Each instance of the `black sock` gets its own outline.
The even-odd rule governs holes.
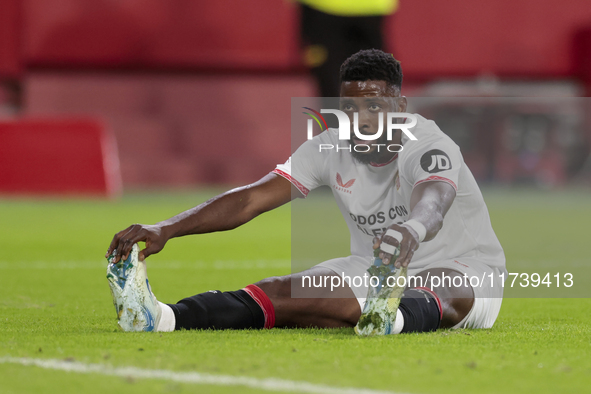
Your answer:
[[[176,304],[169,304],[173,311],[176,319],[175,330],[183,329],[246,329],[250,328],[261,329],[265,326],[265,317],[263,311],[257,302],[244,290],[227,292],[211,291],[183,299]]]
[[[441,313],[438,299],[429,291],[418,288],[405,290],[399,306],[399,309],[404,319],[404,325],[401,333],[416,332],[425,332],[434,331],[439,327],[441,320]]]

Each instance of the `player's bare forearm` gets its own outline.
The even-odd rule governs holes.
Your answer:
[[[146,248],[139,253],[142,259],[161,250],[169,239],[191,234],[200,234],[233,229],[251,220],[260,214],[278,207],[292,200],[292,187],[290,182],[283,178],[274,174],[268,174],[260,180],[250,185],[234,189],[213,198],[206,202],[166,220],[153,225],[145,225],[135,224],[117,233],[110,244],[107,255],[109,255],[115,251],[115,261],[126,258],[133,245],[138,242],[146,242]]]
[[[411,212],[409,220],[413,219],[419,221],[426,229],[426,233],[424,241],[428,241],[434,238],[443,226],[443,220],[445,215],[451,206],[456,196],[456,191],[451,185],[446,182],[433,181],[420,184],[415,187],[412,192],[410,206]]]
[[[417,185],[413,190],[410,203],[411,212],[409,219],[417,222],[425,228],[425,235],[423,241],[428,241],[434,238],[442,228],[445,215],[451,206],[456,194],[455,190],[449,183],[435,181],[433,182],[428,182]],[[410,225],[397,225],[395,224],[389,227],[402,235],[402,239],[400,242],[392,237],[384,235],[381,240],[374,244],[374,248],[379,248],[382,241],[395,246],[400,246],[400,254],[395,263],[397,267],[404,266],[408,266],[415,252],[419,248],[420,238],[418,232]],[[389,263],[391,255],[382,252],[380,255],[385,265]]]
[[[234,229],[246,223],[261,214],[291,201],[291,184],[285,179],[274,174],[269,174],[256,183],[234,189],[213,198],[198,206],[173,217],[158,224],[170,238],[193,234],[200,234]]]

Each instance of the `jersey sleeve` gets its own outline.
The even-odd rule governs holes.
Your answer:
[[[442,139],[438,138],[433,141],[423,144],[409,152],[404,163],[401,173],[406,179],[414,187],[422,183],[432,181],[441,181],[446,182],[452,186],[457,192],[460,169],[463,164],[463,160],[458,146],[450,140]]]
[[[301,145],[285,163],[277,165],[273,173],[281,176],[288,180],[305,196],[312,190],[318,187],[326,184],[325,179],[326,179],[328,154],[327,152],[320,152],[319,148],[322,141],[321,136],[317,136]]]

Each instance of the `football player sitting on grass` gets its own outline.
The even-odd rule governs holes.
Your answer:
[[[411,130],[415,141],[400,129],[370,142],[357,136],[346,142],[350,148],[337,151],[319,149],[321,144],[342,145],[337,129],[329,129],[301,145],[289,160],[253,184],[231,190],[176,216],[153,225],[133,225],[117,233],[108,248],[108,277],[121,329],[128,331],[170,331],[184,329],[234,329],[286,327],[355,327],[358,334],[367,335],[433,331],[439,328],[490,328],[497,318],[502,302],[502,283],[498,280],[505,271],[504,253],[492,228],[486,206],[476,181],[464,162],[458,146],[430,120],[415,114],[416,124]],[[351,255],[326,261],[302,272],[284,276],[267,278],[236,291],[210,291],[185,298],[174,304],[162,304],[152,293],[147,280],[145,258],[161,251],[170,238],[233,229],[296,198],[305,198],[309,191],[323,185],[330,187],[351,233]],[[352,55],[341,67],[340,110],[347,114],[363,136],[372,136],[380,131],[383,113],[405,113],[407,103],[401,92],[402,74],[400,63],[391,55],[378,50],[365,50]],[[292,298],[292,287],[304,290],[305,297]],[[315,287],[310,279],[341,285]],[[343,278],[367,278],[369,269],[371,281],[347,281]],[[145,242],[145,249],[139,250],[137,242]],[[391,280],[407,276],[409,282]],[[477,278],[492,278],[475,284]]]

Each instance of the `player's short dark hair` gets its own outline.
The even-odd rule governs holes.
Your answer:
[[[366,81],[370,80],[385,81],[394,86],[400,89],[402,83],[403,75],[400,62],[393,57],[393,55],[376,49],[370,49],[368,50],[362,50],[352,55],[341,65],[340,72],[340,78],[341,82],[354,81]]]

